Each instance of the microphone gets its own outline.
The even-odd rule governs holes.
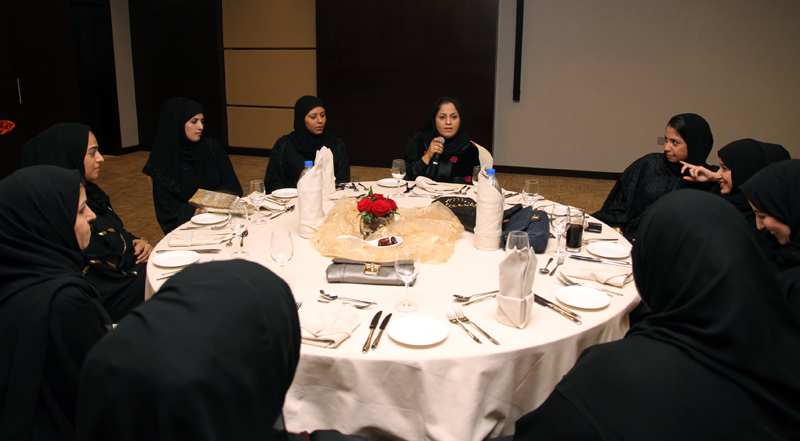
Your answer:
[[[438,166],[439,162],[440,153],[434,153],[432,160],[432,164]],[[443,145],[446,139],[441,136],[438,137],[434,139],[439,140]]]

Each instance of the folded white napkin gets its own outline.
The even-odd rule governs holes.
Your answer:
[[[330,149],[324,146],[316,152],[315,165],[321,167],[322,179],[322,194],[325,195],[333,194],[336,190],[334,163],[333,155]]]
[[[498,250],[501,246],[502,224],[505,200],[502,194],[492,185],[488,181],[484,172],[480,172],[479,183],[481,190],[477,197],[476,220],[474,231],[474,244],[477,249],[487,251]]]
[[[317,162],[297,183],[298,197],[299,225],[299,235],[304,238],[310,238],[322,224],[324,220],[324,213],[322,207],[322,196],[323,166]]]
[[[353,331],[358,327],[361,321],[357,314],[350,308],[345,306],[340,302],[331,302],[322,309],[316,316],[310,317],[313,313],[300,311],[301,335],[301,342],[307,344],[321,347],[334,348],[351,336]]]
[[[496,298],[498,306],[497,313],[497,321],[504,325],[521,329],[526,326],[530,318],[535,295],[531,292],[536,272],[537,257],[528,250],[511,252],[499,265],[499,292]]]
[[[458,184],[437,182],[431,179],[424,176],[418,176],[415,181],[415,185],[419,188],[426,191],[434,193],[449,192],[453,192],[459,189],[464,186]]]
[[[561,273],[568,277],[574,277],[587,280],[594,280],[604,284],[622,287],[633,280],[633,275],[632,271],[618,270],[608,270],[572,268],[562,267]]]
[[[184,231],[174,230],[170,238],[169,243],[169,247],[184,247],[200,245],[212,245],[224,243],[231,239],[234,236],[230,230],[224,230],[220,231],[212,230],[192,230]]]

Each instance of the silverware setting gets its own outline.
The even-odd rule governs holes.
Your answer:
[[[590,238],[588,239],[584,239],[583,242],[584,245],[594,242],[601,241],[611,241],[615,242],[619,240],[616,238]]]
[[[373,334],[374,331],[377,326],[381,316],[382,311],[378,311],[374,316],[369,326],[370,331],[367,339],[362,349],[362,353],[365,354],[368,352]]]
[[[558,280],[565,286],[579,286],[591,288],[601,291],[605,293],[610,297],[614,297],[611,295],[623,296],[623,294],[610,290],[600,287],[585,283],[576,282],[566,277],[563,273],[558,275]]]
[[[544,274],[549,273],[548,267],[553,260],[554,260],[552,256],[548,261],[546,265],[542,268],[539,269],[539,272]]]
[[[445,312],[450,322],[457,325],[463,329],[473,340],[482,345],[482,341],[477,337],[463,325],[459,321],[455,313],[451,307],[447,307]]]
[[[268,218],[270,220],[274,219],[283,214],[289,212],[293,211],[295,209],[295,205],[291,205],[287,207]]]
[[[295,302],[296,304],[296,308],[299,310],[301,307],[303,303],[303,299],[301,296],[298,300],[297,298]]]
[[[558,259],[556,265],[550,273],[549,276],[553,276],[555,273],[558,267],[563,264],[565,260],[565,256],[563,254],[559,256],[558,255]]]
[[[632,263],[625,261],[621,261],[602,258],[599,258],[573,255],[569,257],[577,260],[589,261],[591,262],[609,264],[622,266],[631,267]]]
[[[467,306],[486,300],[491,299],[496,297],[496,294],[492,294],[487,296],[486,296],[478,298],[478,299],[463,303],[463,306]]]
[[[277,198],[273,196],[269,195],[265,196],[265,200],[267,200],[271,202],[276,204],[285,206],[289,201],[289,199],[285,199]]]
[[[366,304],[371,305],[378,304],[375,302],[367,301],[346,297],[340,296],[330,291],[324,289],[320,289],[320,294],[327,300],[332,301],[336,301],[337,299],[348,300],[352,302],[357,302]]]
[[[453,311],[459,321],[464,323],[471,324],[476,329],[489,339],[489,341],[496,345],[500,345],[500,343],[483,330],[476,324],[467,318],[459,306],[453,307]]]
[[[537,295],[534,295],[534,301],[542,306],[549,308],[555,312],[558,313],[568,319],[581,326],[580,316],[569,310],[565,308],[559,306]]]
[[[466,302],[470,301],[473,297],[478,297],[495,293],[499,293],[499,290],[495,290],[487,292],[474,294],[466,296],[457,294],[452,295],[456,298],[457,301],[462,301]]]
[[[389,313],[384,319],[379,327],[379,332],[371,346],[371,350],[375,350],[388,323],[391,317],[392,317],[392,313]]]
[[[157,250],[156,253],[159,254],[171,252],[184,251],[193,251],[197,253],[204,254],[215,254],[220,252],[222,250],[218,249],[192,249],[178,250],[174,250],[170,249],[172,250]]]
[[[365,304],[361,304],[348,301],[342,301],[341,303],[345,306],[351,306],[357,309],[364,309],[369,307],[373,305],[372,303]],[[331,301],[325,300],[316,300],[320,303],[324,303],[326,304],[331,303]]]

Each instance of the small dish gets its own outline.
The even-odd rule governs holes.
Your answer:
[[[338,239],[355,239],[366,243],[372,246],[380,248],[391,248],[400,245],[403,241],[402,237],[398,236],[389,236],[383,237],[376,239],[367,241],[354,236],[343,235],[345,236],[339,236]],[[379,245],[379,241],[387,237],[393,237],[396,239],[396,243],[389,245],[382,245],[384,246]]]
[[[228,215],[221,213],[204,213],[193,216],[191,219],[192,222],[196,224],[207,225],[219,223],[224,221],[228,219]]]
[[[600,309],[609,305],[610,299],[607,294],[592,288],[580,286],[566,286],[559,289],[556,293],[556,298],[561,302],[567,305],[583,309]]]
[[[628,257],[631,253],[631,249],[628,247],[617,243],[597,241],[599,242],[592,242],[586,246],[587,251],[595,255],[606,258],[619,259]]]
[[[398,181],[393,178],[386,178],[377,181],[377,185],[384,187],[394,188],[405,185],[407,181],[403,180]]]
[[[197,252],[191,251],[178,251],[155,255],[153,259],[153,263],[158,266],[161,267],[171,268],[184,266],[192,264],[199,260],[200,256]]]
[[[447,326],[441,321],[431,317],[423,316],[409,316],[396,319],[389,323],[387,330],[388,335],[394,340],[407,345],[418,346],[425,346],[435,344],[440,342],[446,338],[448,334]]]
[[[283,189],[274,190],[271,195],[278,198],[293,198],[298,196],[298,192],[296,188],[281,188]]]

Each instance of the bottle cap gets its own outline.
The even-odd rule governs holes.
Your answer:
[[[305,167],[312,167],[314,165],[313,161],[305,161],[305,164],[304,162]]]
[[[487,175],[495,175],[495,170],[493,169],[487,169],[486,171]]]

